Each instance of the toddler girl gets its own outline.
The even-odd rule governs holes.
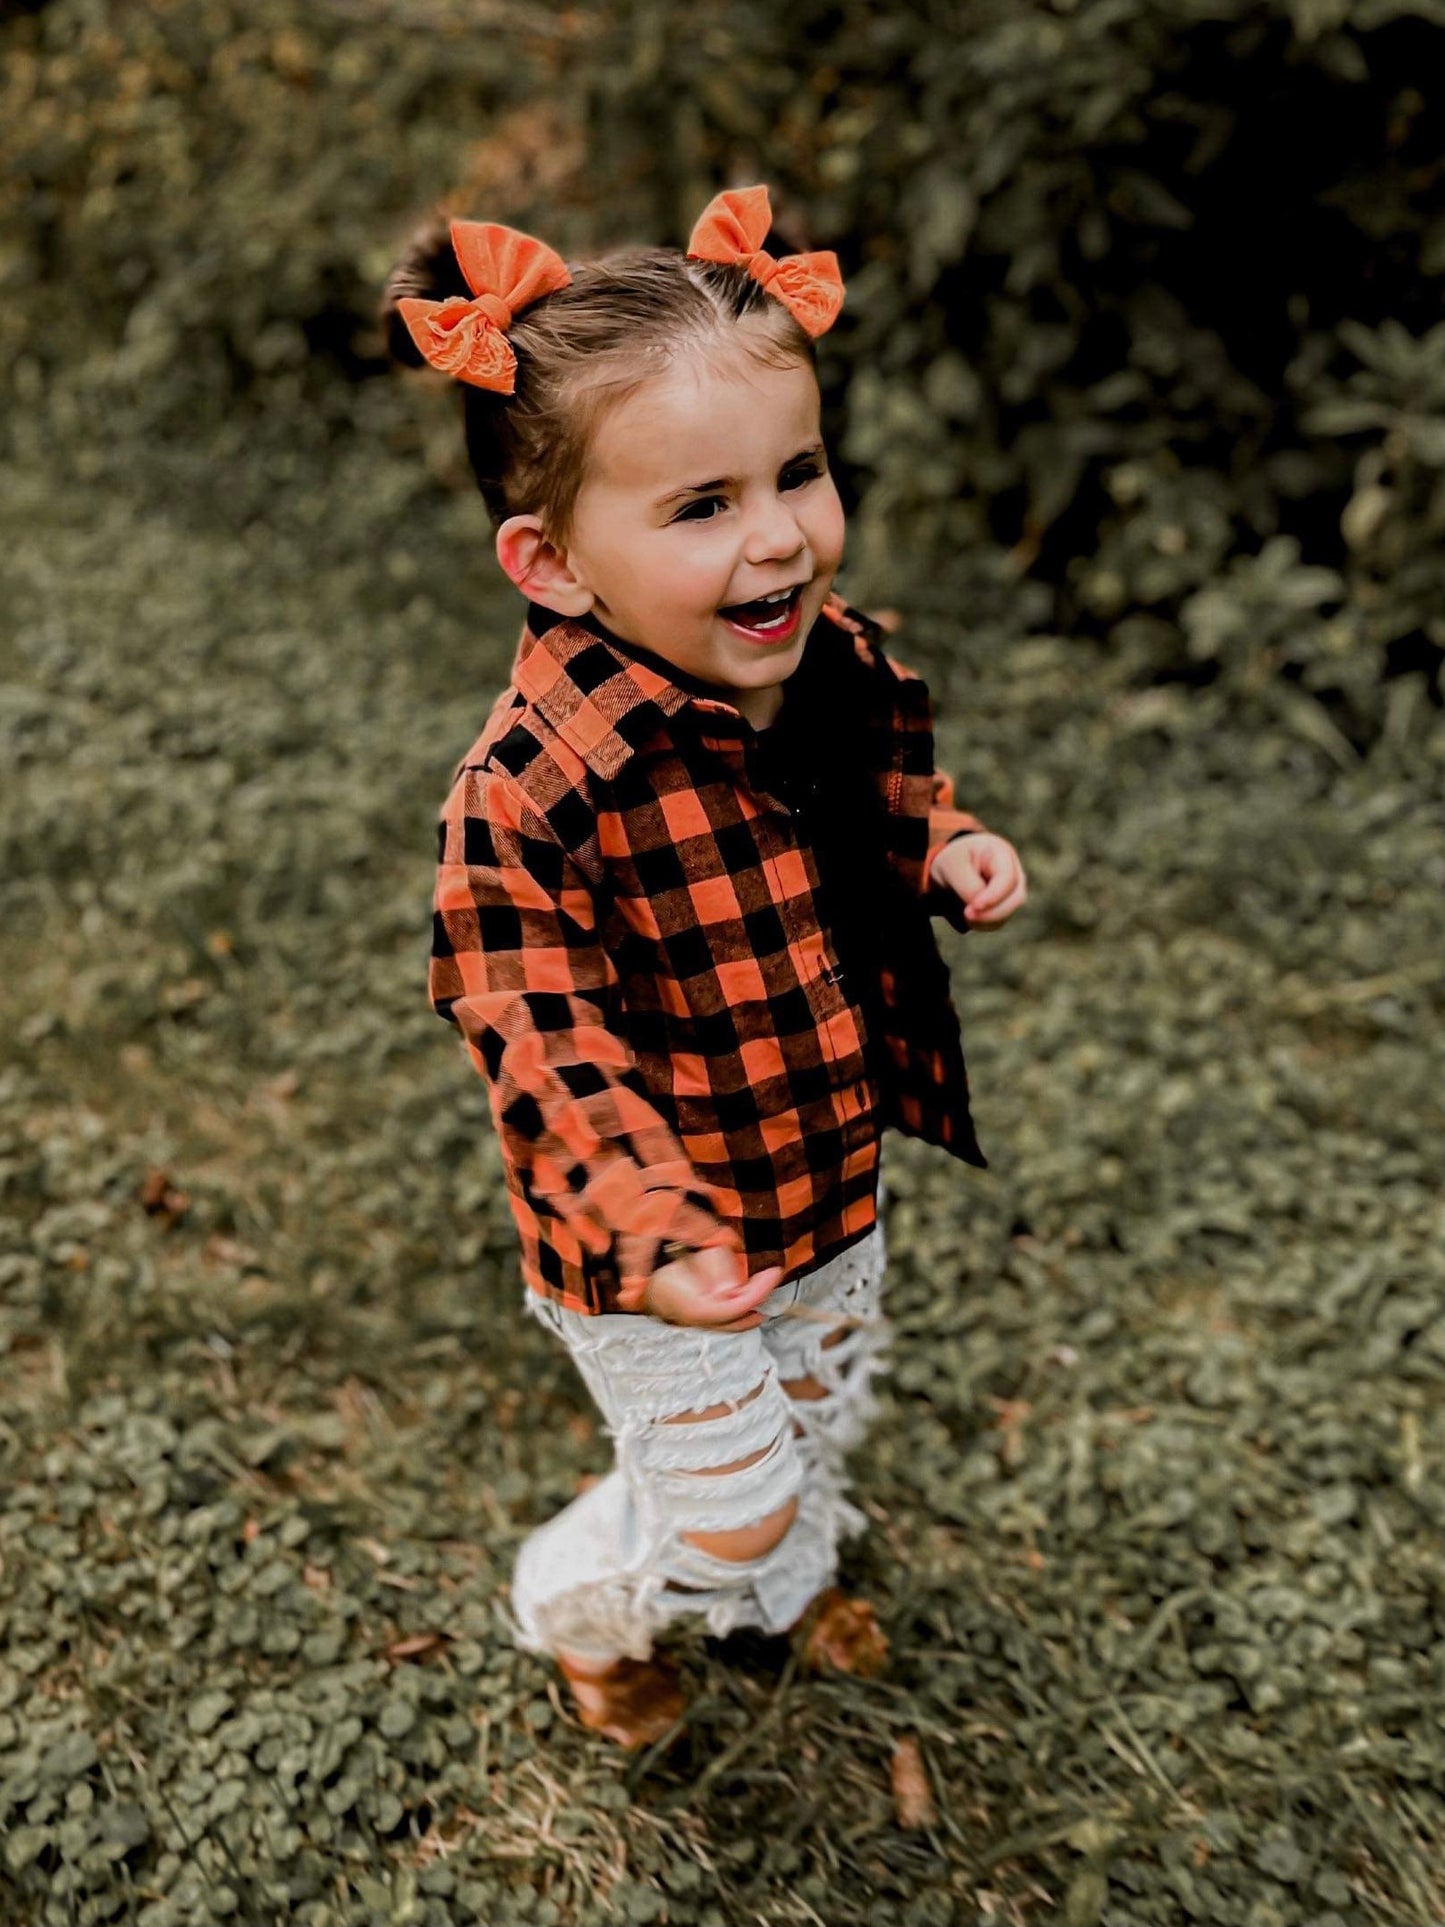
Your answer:
[[[809,1651],[867,1671],[887,1649],[868,1608],[834,1588],[840,1538],[865,1528],[842,1467],[876,1405],[869,1386],[885,1348],[879,1136],[888,1123],[980,1167],[957,1021],[930,917],[960,929],[999,927],[1025,899],[1025,879],[1013,846],[954,805],[951,779],[935,771],[928,690],[883,649],[883,630],[833,592],[845,529],[821,434],[813,339],[831,326],[844,296],[833,253],[772,254],[767,189],[722,192],[699,218],[686,251],[638,247],[570,266],[533,236],[461,219],[414,242],[387,289],[393,352],[461,382],[467,446],[504,570],[528,605],[511,678],[457,769],[441,813],[430,996],[486,1080],[520,1241],[525,1304],[569,1349],[616,1445],[616,1467],[525,1541],[513,1572],[515,1639],[560,1665],[584,1723],[630,1746],[666,1733],[683,1709],[676,1671],[653,1642],[682,1613],[700,1614],[713,1634],[744,1626],[809,1638]]]

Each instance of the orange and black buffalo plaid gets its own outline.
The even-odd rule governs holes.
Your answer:
[[[528,1288],[583,1313],[635,1311],[664,1241],[741,1250],[750,1273],[775,1263],[794,1276],[863,1237],[875,1222],[880,1133],[887,1124],[985,1167],[974,1131],[958,1021],[931,916],[967,930],[957,896],[928,878],[932,857],[951,836],[983,825],[953,804],[952,779],[934,770],[932,708],[924,681],[884,652],[882,628],[833,594],[811,630],[776,723],[758,732],[718,690],[600,626],[529,605],[511,679],[457,770],[440,815],[430,998],[437,1013],[457,1027],[489,1087]]]

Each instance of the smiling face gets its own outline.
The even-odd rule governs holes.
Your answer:
[[[724,360],[695,353],[644,384],[604,414],[593,437],[565,548],[557,552],[567,578],[560,598],[539,584],[536,597],[565,615],[590,612],[611,631],[719,688],[756,727],[771,721],[841,561],[844,537],[842,509],[821,442],[817,377],[805,362],[774,368],[742,353]],[[792,593],[776,610],[739,607],[782,590]]]

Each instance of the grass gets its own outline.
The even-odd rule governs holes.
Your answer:
[[[520,1539],[610,1459],[596,1416],[561,1352],[519,1315],[513,1239],[482,1087],[424,1000],[434,810],[509,663],[520,608],[491,578],[479,504],[447,494],[362,436],[298,459],[279,423],[258,422],[234,486],[254,508],[241,526],[200,449],[154,451],[81,484],[27,468],[7,496],[0,702],[18,779],[7,786],[0,969],[4,1499],[1,1919],[179,1921],[815,1922],[1424,1927],[1440,1917],[1436,1410],[1441,1376],[1434,1033],[1441,841],[1420,771],[1388,745],[1346,772],[1309,743],[1241,721],[1215,691],[1144,713],[1108,657],[1082,641],[979,635],[921,599],[894,647],[930,675],[960,799],[1018,843],[1032,901],[1006,934],[947,934],[989,1173],[896,1138],[888,1146],[896,1366],[854,1486],[873,1529],[848,1549],[843,1581],[875,1600],[894,1649],[882,1679],[800,1679],[775,1641],[677,1634],[694,1701],[676,1743],[629,1758],[573,1723],[548,1668],[510,1645],[505,1584]],[[917,1742],[934,1819],[900,1826],[891,1773],[898,1744]]]

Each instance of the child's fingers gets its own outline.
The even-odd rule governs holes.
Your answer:
[[[765,1322],[760,1312],[754,1312],[744,1317],[740,1318],[721,1325],[712,1326],[711,1329],[726,1332],[736,1332],[754,1328]]]
[[[999,869],[986,878],[981,888],[972,895],[967,906],[972,910],[993,909],[1013,896],[1020,888],[1021,880],[1016,866],[1007,866]]]
[[[1026,892],[1021,884],[1016,884],[1005,891],[995,892],[980,892],[967,906],[966,915],[973,920],[1002,921],[1020,907],[1025,899]]]
[[[1019,866],[1012,855],[1000,858],[987,858],[979,860],[979,874],[983,879],[983,889],[980,896],[1002,896],[1019,880]]]
[[[755,1309],[776,1287],[782,1277],[782,1267],[774,1266],[726,1287],[705,1289],[700,1293],[697,1307],[700,1318],[714,1329],[729,1330],[746,1329],[763,1321]]]
[[[760,1271],[733,1288],[730,1296],[733,1303],[740,1306],[745,1305],[750,1308],[764,1299],[780,1282],[783,1274],[781,1266],[773,1266]]]
[[[771,1293],[781,1278],[781,1267],[775,1267],[722,1288],[708,1288],[704,1294],[708,1302],[715,1304],[728,1316],[737,1316],[752,1309]]]

